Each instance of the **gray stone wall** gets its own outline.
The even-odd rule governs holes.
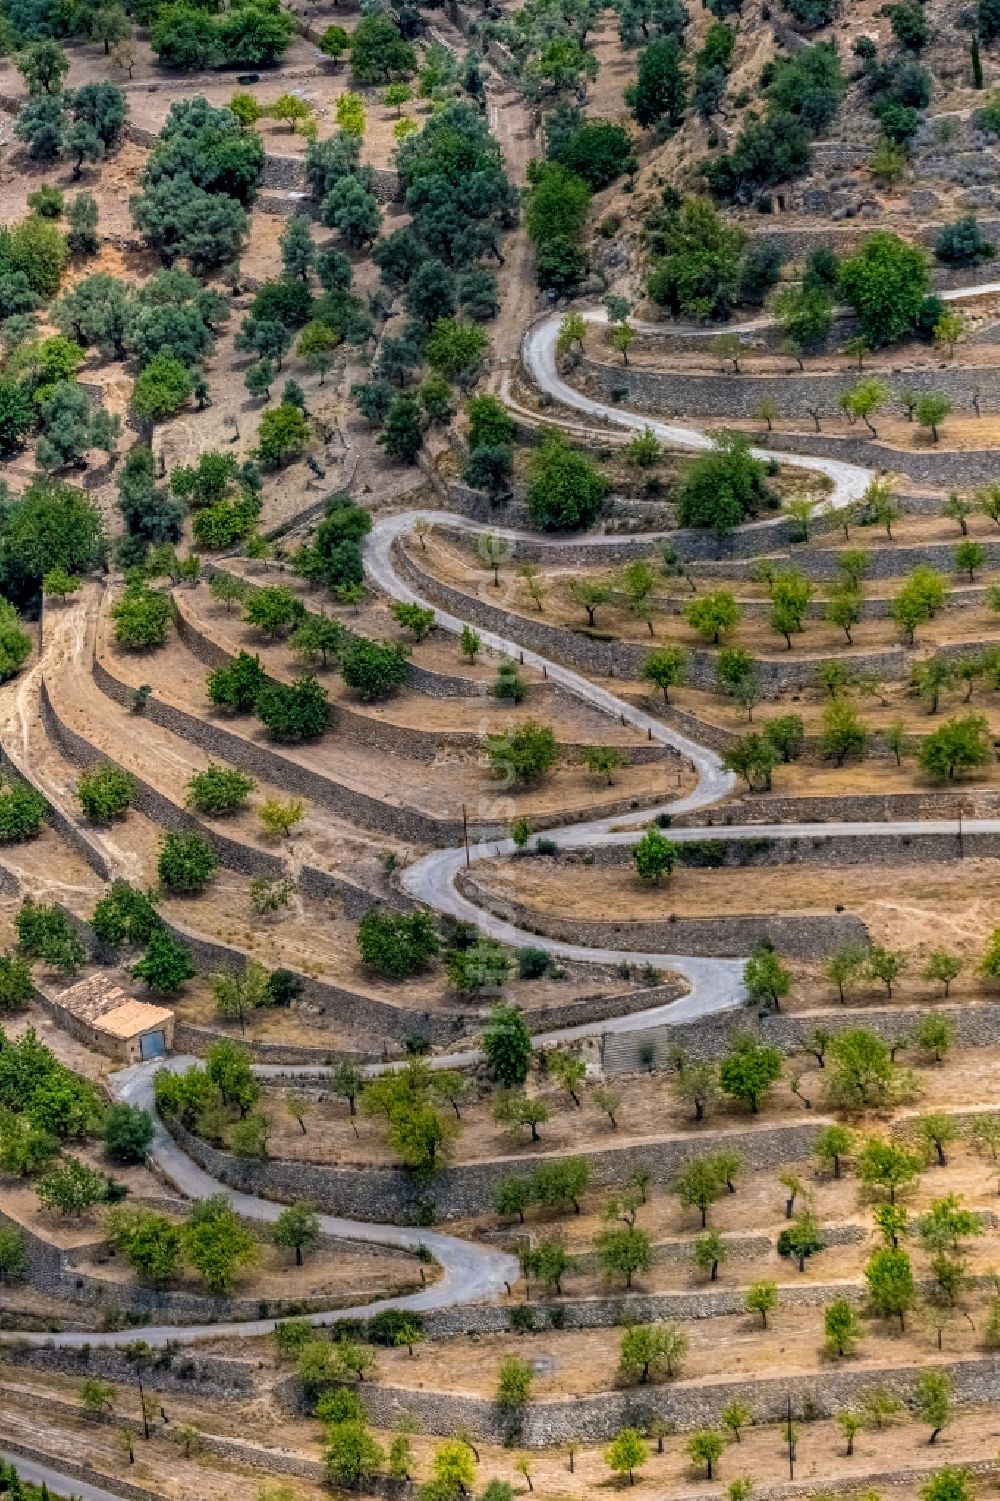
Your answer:
[[[866,440],[862,435],[838,437],[822,434],[773,433],[767,442],[765,434],[759,435],[758,442],[772,449],[776,458],[781,458],[782,453],[834,458],[880,470],[893,471],[916,483],[940,488],[959,487],[966,489],[979,484],[995,483],[1000,472],[1000,461],[995,450],[943,452],[932,447],[915,451],[894,448]]]
[[[704,843],[713,846],[709,858],[699,858],[699,851],[681,842],[681,864],[713,868],[754,868],[808,864],[826,866],[888,866],[948,862],[964,857],[992,859],[1000,858],[1000,835],[963,833],[961,852],[958,845],[957,832],[904,835],[876,831],[859,836],[820,833],[797,837],[725,838],[725,821],[717,820],[720,836],[707,835]],[[604,867],[631,867],[632,859],[629,846],[600,846],[579,856],[569,852],[559,855],[560,864],[569,867],[579,863]],[[768,812],[765,797],[749,799],[759,820]],[[801,817],[809,818],[809,798],[796,801]],[[469,882],[470,893],[480,894],[474,882]],[[664,904],[670,902],[669,888],[664,888]],[[493,896],[492,900],[498,908],[503,899]],[[566,871],[566,881],[572,882],[571,870]],[[699,827],[698,820],[693,818],[690,826]],[[954,816],[953,804],[948,817]]]
[[[160,1494],[126,1480],[117,1475],[112,1477],[101,1472],[89,1465],[76,1463],[61,1456],[56,1460],[48,1453],[18,1439],[13,1440],[6,1436],[2,1439],[4,1449],[15,1455],[50,1466],[80,1482],[106,1490],[112,1490],[127,1501],[164,1501]]]
[[[438,1221],[489,1211],[497,1185],[512,1174],[529,1173],[538,1162],[557,1160],[559,1153],[526,1158],[514,1157],[447,1168],[421,1184],[402,1168],[340,1168],[324,1164],[278,1160],[247,1161],[216,1149],[173,1121],[169,1126],[181,1147],[215,1177],[230,1187],[286,1202],[307,1198],[324,1212],[382,1222],[408,1222],[429,1204]],[[820,1126],[804,1123],[779,1128],[766,1126],[727,1132],[724,1143],[740,1153],[750,1169],[762,1169],[806,1156]],[[669,1182],[684,1162],[705,1149],[698,1137],[676,1137],[642,1144],[642,1163],[655,1183]],[[608,1188],[624,1184],[635,1169],[636,1147],[632,1145],[588,1152],[592,1188]]]
[[[104,880],[112,880],[112,870],[102,851],[57,806],[48,802],[47,821],[56,831],[81,857],[87,865]],[[30,775],[30,771],[12,758],[6,748],[0,745],[0,765],[26,781],[44,796],[42,789]],[[8,872],[8,876],[17,883],[17,878]]]
[[[732,914],[715,918],[668,917],[662,920],[619,922],[588,920],[575,913],[567,916],[545,913],[482,888],[471,873],[462,872],[457,883],[461,891],[485,910],[497,912],[526,930],[563,942],[635,952],[738,957],[750,953],[756,943],[768,941],[787,957],[813,958],[828,955],[848,941],[868,944],[868,932],[861,920],[851,914],[819,915],[770,915],[748,916]],[[669,888],[663,889],[663,907],[671,905]]]
[[[279,857],[222,834],[192,814],[131,772],[136,788],[133,804],[139,812],[164,829],[200,835],[212,846],[224,867],[248,875],[265,874],[275,879],[286,873],[286,863]],[[51,701],[46,681],[42,678],[39,691],[41,715],[47,735],[69,761],[84,770],[103,764],[122,767],[67,726]]]
[[[960,803],[954,787],[948,791],[899,794],[863,794],[820,797],[784,797],[779,794],[745,796],[737,802],[707,810],[703,815],[679,815],[676,824],[711,828],[730,823],[826,821],[841,820],[871,822],[904,818],[956,819],[960,805],[965,818],[1000,816],[1000,794],[986,787],[969,786],[961,788]]]
[[[626,1033],[605,1033],[601,1038],[603,1067],[607,1073],[633,1072],[646,1066],[641,1056],[645,1047],[651,1046],[656,1060],[664,1065],[670,1047],[679,1046],[692,1056],[702,1059],[719,1059],[727,1052],[734,1036],[750,1032],[787,1053],[798,1051],[818,1023],[832,1033],[861,1025],[890,1041],[906,1040],[927,1013],[926,1008],[879,1005],[841,1009],[833,1005],[824,1011],[792,1016],[781,1014],[759,1020],[742,1007],[692,1022],[683,1022]],[[964,1005],[941,1002],[934,1009],[948,1016],[953,1026],[957,1048],[995,1047],[1000,1041],[1000,1003]],[[835,1002],[835,992],[828,999]]]
[[[300,1044],[284,1044],[264,1042],[250,1037],[240,1037],[241,1044],[257,1063],[272,1065],[290,1065],[311,1064],[319,1066],[329,1065],[333,1058],[350,1058],[358,1062],[368,1061],[369,1054],[339,1047],[335,1051],[330,1047],[311,1047]],[[177,1052],[203,1056],[209,1047],[225,1034],[220,1030],[203,1027],[181,1020],[175,1020],[174,1045]]]
[[[194,1349],[165,1347],[155,1352],[152,1363],[143,1370],[144,1385],[156,1391],[198,1395],[226,1403],[246,1401],[257,1394],[260,1376],[258,1362],[203,1354]],[[135,1386],[136,1368],[117,1347],[84,1345],[76,1348],[23,1344],[14,1336],[0,1333],[0,1350],[5,1361],[26,1368],[57,1373],[81,1380],[88,1376],[97,1376],[123,1387]]]
[[[436,819],[403,806],[394,806],[338,782],[332,777],[299,762],[235,729],[231,730],[216,722],[196,717],[152,694],[143,712],[155,723],[202,748],[215,758],[226,761],[266,781],[274,782],[287,792],[306,797],[359,825],[417,844],[452,845],[462,838],[462,827],[458,820]],[[96,685],[121,702],[129,687],[115,680],[104,664],[96,663],[93,668]],[[499,827],[477,828],[475,837],[498,837]],[[233,721],[234,725],[253,723],[245,718]]]
[[[609,1441],[623,1426],[645,1427],[658,1416],[682,1431],[704,1426],[721,1426],[721,1410],[735,1399],[748,1403],[758,1424],[782,1421],[791,1394],[794,1415],[800,1416],[807,1401],[814,1416],[827,1417],[856,1402],[860,1393],[876,1383],[910,1402],[921,1367],[915,1364],[873,1371],[829,1366],[812,1374],[796,1374],[792,1393],[786,1376],[723,1381],[683,1382],[602,1393],[558,1402],[533,1403],[516,1417],[489,1400],[372,1385],[361,1388],[362,1398],[375,1425],[392,1427],[406,1411],[413,1415],[424,1432],[447,1434],[463,1426],[485,1441],[510,1442],[533,1449],[585,1438],[589,1442]],[[963,1405],[995,1402],[1000,1394],[1000,1358],[987,1356],[950,1363],[956,1402]]]
[[[607,399],[613,391],[624,404],[663,417],[750,418],[763,397],[775,400],[782,417],[809,417],[812,406],[828,413],[836,413],[838,397],[858,383],[855,369],[827,375],[801,373],[760,376],[721,373],[702,376],[687,372],[657,371],[636,366],[608,365],[583,356],[577,368],[588,389],[598,389]],[[931,391],[948,396],[956,408],[972,409],[972,398],[978,394],[983,408],[995,410],[1000,400],[1000,371],[947,364],[930,370],[917,369],[879,373],[896,404],[907,389],[920,393]],[[775,435],[777,447],[784,435]],[[883,467],[894,467],[884,459]]]
[[[400,575],[427,599],[454,614],[589,675],[637,680],[649,647],[638,643],[601,640],[584,632],[551,625],[494,606],[473,593],[466,594],[435,578],[397,543],[393,556]],[[817,666],[827,657],[799,658],[785,656],[757,660],[765,696],[769,697],[814,685]],[[875,652],[840,653],[836,659],[857,670],[885,679],[900,678],[906,670],[906,655],[901,647]],[[688,656],[688,682],[693,686],[711,690],[715,685],[715,651],[695,649]]]

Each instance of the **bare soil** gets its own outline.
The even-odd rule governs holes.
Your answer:
[[[666,920],[672,913],[692,917],[717,915],[721,910],[733,910],[734,880],[737,884],[739,912],[832,913],[839,903],[862,918],[875,941],[905,950],[914,972],[932,950],[943,947],[963,955],[970,968],[978,960],[995,925],[993,910],[1000,880],[1000,864],[991,860],[968,859],[952,863],[898,864],[865,868],[812,865],[757,867],[702,869],[681,866],[659,887],[640,882],[630,866],[572,868],[573,911],[582,918],[616,921]],[[546,858],[527,862],[482,862],[476,872],[477,881],[502,897],[512,895],[540,913],[565,911],[566,868]]]

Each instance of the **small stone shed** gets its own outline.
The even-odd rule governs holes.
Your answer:
[[[163,1056],[173,1045],[174,1015],[172,1011],[133,998],[105,975],[96,975],[72,985],[53,1000],[53,1010],[57,1023],[88,1046],[125,1063],[134,1063]]]

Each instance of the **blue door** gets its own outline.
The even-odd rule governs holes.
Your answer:
[[[161,1029],[144,1035],[140,1039],[140,1057],[144,1060],[165,1056],[165,1044],[164,1033]]]

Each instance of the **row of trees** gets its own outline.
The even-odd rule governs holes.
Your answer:
[[[849,942],[839,947],[824,964],[823,974],[837,990],[842,1005],[861,986],[870,982],[880,982],[885,986],[887,998],[891,998],[896,981],[908,969],[910,960],[905,951],[879,946],[866,947],[857,943]],[[921,979],[943,985],[944,998],[948,997],[950,986],[968,965],[968,959],[951,951],[942,949],[930,952],[921,970]],[[989,980],[1000,978],[1000,928],[991,934],[974,972]],[[939,1045],[940,1056],[944,1056],[954,1038],[950,1029]]]

